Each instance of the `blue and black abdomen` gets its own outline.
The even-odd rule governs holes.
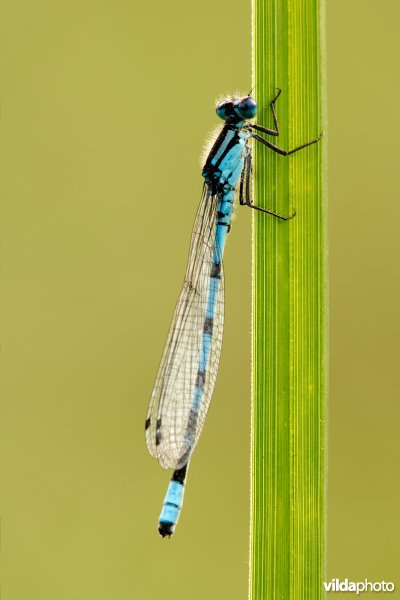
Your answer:
[[[185,478],[186,478],[187,464],[181,469],[175,470],[172,477],[168,488],[159,519],[159,532],[162,537],[170,536],[174,533],[175,526],[178,520],[183,501]]]

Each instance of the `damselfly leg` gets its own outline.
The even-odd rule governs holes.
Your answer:
[[[252,157],[250,153],[249,155],[245,157],[243,170],[241,176],[239,191],[239,201],[240,205],[246,205],[253,209],[269,214],[278,218],[285,221],[292,219],[296,213],[294,210],[292,215],[288,216],[284,216],[271,210],[260,207],[253,204],[253,199],[251,198],[250,187],[250,183],[252,172]]]
[[[252,134],[251,138],[252,137],[266,146],[275,152],[283,156],[288,156],[304,148],[319,142],[323,135],[322,132],[319,137],[311,141],[301,145],[293,149],[289,150],[285,150],[273,144],[267,140],[256,134]]]
[[[270,102],[270,108],[273,118],[275,129],[271,129],[255,124],[250,125],[251,128],[270,135],[275,136],[279,136],[279,129],[275,107],[275,103],[279,97],[281,93],[281,89],[277,87],[278,92],[274,99]]]

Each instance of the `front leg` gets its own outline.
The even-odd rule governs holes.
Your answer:
[[[275,103],[281,93],[281,89],[277,88],[278,92],[277,94],[270,104],[270,108],[272,113],[273,118],[275,127],[275,130],[270,129],[256,124],[250,124],[251,128],[270,135],[277,136],[279,135],[279,129],[275,107]]]
[[[251,134],[253,138],[262,143],[275,152],[283,156],[287,156],[292,154],[306,147],[314,144],[318,142],[323,137],[323,132],[319,137],[311,141],[301,145],[291,150],[285,150],[273,144],[267,140],[256,134]]]

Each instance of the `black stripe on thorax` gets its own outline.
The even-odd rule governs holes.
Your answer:
[[[229,142],[224,150],[221,155],[216,162],[214,166],[214,168],[216,168],[220,165],[223,160],[234,146],[237,145],[239,138],[238,133],[236,132]]]
[[[211,165],[213,168],[214,166],[210,164],[212,160],[219,150],[225,139],[226,135],[229,130],[228,124],[226,122],[223,128],[217,138],[209,154],[208,155],[204,168],[207,169],[207,167]]]

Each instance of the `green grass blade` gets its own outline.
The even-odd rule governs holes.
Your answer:
[[[253,143],[255,159],[255,204],[289,215],[293,206],[298,213],[289,223],[254,211],[253,220],[253,321],[252,482],[250,560],[250,600],[316,600],[324,597],[325,537],[325,422],[327,375],[326,232],[326,136],[322,141],[289,157],[280,157],[257,142]],[[281,135],[271,140],[282,148],[289,149],[317,137],[325,127],[324,56],[324,0],[253,0],[253,49],[255,94],[260,108],[257,122],[272,127],[272,119],[268,106],[278,87],[283,89],[276,106]]]

